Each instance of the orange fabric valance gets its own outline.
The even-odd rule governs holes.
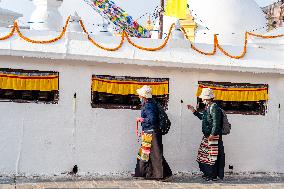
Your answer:
[[[153,96],[154,95],[167,95],[169,92],[169,83],[168,81],[158,82],[148,82],[130,81],[126,80],[128,81],[113,80],[97,78],[93,78],[92,81],[92,91],[108,93],[113,94],[128,95],[132,94],[134,95],[138,95],[136,91],[139,87],[140,88],[144,85],[149,85],[152,89]]]
[[[49,91],[58,90],[59,86],[59,78],[58,74],[50,75],[34,75],[36,74],[30,75],[18,74],[14,73],[12,74],[4,73],[0,73],[0,89],[24,90],[32,90],[45,91]]]
[[[268,100],[268,85],[266,88],[265,86],[261,87],[230,87],[226,86],[222,87],[217,86],[205,85],[199,84],[199,86],[196,95],[197,97],[201,94],[202,88],[210,88],[213,90],[215,98],[214,97],[215,100],[230,101],[264,101]]]

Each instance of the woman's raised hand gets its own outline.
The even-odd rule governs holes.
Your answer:
[[[196,112],[195,108],[191,105],[187,105],[187,108],[193,112],[193,113]]]
[[[136,122],[143,122],[144,120],[144,118],[138,117],[140,118],[136,118]]]

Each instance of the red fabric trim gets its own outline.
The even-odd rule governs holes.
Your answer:
[[[267,92],[268,88],[263,88],[255,89],[245,88],[245,90],[232,89],[228,88],[229,89],[225,88],[222,88],[222,89],[214,87],[208,86],[199,85],[200,88],[211,88],[212,90],[227,91],[242,91],[240,92],[244,91],[242,92],[247,91],[261,91],[266,90]]]
[[[12,76],[4,75],[0,75],[0,77],[14,78],[23,79],[55,79],[59,77],[60,76]]]
[[[164,82],[144,82],[128,81],[123,81],[107,80],[97,78],[93,78],[92,80],[96,80],[101,81],[106,83],[110,83],[123,84],[130,84],[145,85],[155,85],[166,84],[170,83],[168,81]]]

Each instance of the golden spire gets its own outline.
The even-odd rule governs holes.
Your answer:
[[[193,43],[195,36],[195,31],[197,27],[197,25],[194,21],[194,19],[191,15],[190,11],[188,10],[187,9],[186,19],[180,19],[180,23],[181,27],[183,27],[185,30],[191,42],[192,41]]]
[[[150,16],[150,14],[147,21],[147,24],[143,27],[146,27],[144,28],[150,31],[153,30],[153,26]]]

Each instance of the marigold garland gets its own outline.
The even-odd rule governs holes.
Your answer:
[[[242,54],[235,56],[230,54],[223,49],[220,44],[218,40],[218,38],[216,34],[214,34],[214,47],[213,52],[209,53],[204,52],[198,49],[191,43],[191,48],[196,51],[202,54],[206,55],[210,55],[210,56],[215,54],[216,52],[216,47],[225,55],[231,58],[238,59],[243,58],[247,52],[248,37],[249,35],[257,37],[269,39],[274,38],[284,37],[284,34],[273,36],[266,36],[258,34],[255,34],[250,32],[246,32],[245,34],[245,38],[244,43],[243,50]],[[189,41],[189,38],[184,28],[181,28],[187,40],[188,39]]]
[[[14,24],[11,30],[6,36],[0,37],[0,40],[5,40],[9,38],[14,34],[15,30]]]
[[[116,51],[121,48],[124,42],[125,34],[126,34],[124,30],[122,33],[121,40],[118,46],[113,48],[110,48],[104,47],[95,42],[90,36],[84,25],[82,20],[79,20],[80,25],[82,29],[84,32],[85,33],[87,34],[88,38],[88,39],[92,44],[101,49],[108,51]]]
[[[195,47],[193,43],[189,42],[191,43],[191,48],[197,52],[204,55],[211,56],[215,54],[216,54],[217,47],[224,55],[225,55],[231,58],[238,59],[243,58],[245,55],[247,51],[248,37],[251,36],[267,39],[277,38],[284,37],[284,34],[277,35],[273,36],[268,36],[257,34],[250,32],[246,32],[245,35],[245,40],[242,54],[235,56],[230,54],[223,49],[219,43],[218,38],[216,34],[214,34],[214,47],[212,52],[205,52]],[[156,47],[143,47],[138,45],[133,42],[125,31],[122,32],[121,40],[118,46],[114,48],[110,48],[104,47],[95,42],[90,36],[83,23],[81,19],[79,22],[81,26],[83,31],[88,35],[88,40],[95,46],[104,50],[111,51],[115,51],[121,48],[124,42],[125,36],[128,42],[128,43],[137,48],[142,50],[151,51],[155,51],[160,50],[165,47],[168,42],[174,26],[174,24],[172,24],[169,30],[168,35],[165,40],[160,46]],[[46,44],[55,42],[61,39],[65,34],[66,33],[70,18],[70,16],[69,16],[65,23],[64,27],[59,36],[49,40],[34,40],[24,36],[21,32],[17,22],[16,20],[10,32],[6,35],[2,37],[0,37],[0,40],[4,40],[8,39],[13,36],[13,35],[16,31],[19,36],[19,37],[26,41],[31,43],[42,44]],[[184,28],[181,28],[182,31],[187,39],[189,40],[189,38]]]
[[[275,38],[284,37],[284,34],[277,35],[273,36],[267,36],[258,34],[250,33],[252,32],[247,32],[249,35],[262,38],[268,39]]]
[[[17,23],[18,22],[14,22],[14,26],[17,33],[18,33],[19,37],[26,41],[31,43],[42,44],[46,44],[55,42],[59,40],[63,37],[66,32],[68,24],[69,24],[70,16],[69,16],[65,23],[65,24],[62,31],[61,31],[60,35],[52,39],[48,40],[34,40],[24,36],[21,32]]]
[[[218,36],[214,35],[214,39],[213,50],[212,52],[205,52],[198,49],[191,43],[191,48],[201,54],[209,56],[212,56],[216,54],[217,46],[218,45],[217,41],[217,37]]]
[[[218,40],[217,39],[217,35],[214,35],[214,39],[213,50],[212,52],[205,52],[200,50],[196,47],[194,45],[189,39],[189,38],[184,28],[182,27],[181,26],[181,30],[184,34],[186,38],[186,39],[190,41],[191,48],[199,53],[204,55],[211,56],[215,54],[217,49],[217,44]]]
[[[139,49],[149,51],[155,51],[160,50],[165,47],[168,42],[169,38],[170,38],[171,32],[174,26],[174,24],[172,24],[170,28],[167,36],[165,40],[160,46],[156,47],[143,47],[136,44],[131,40],[127,33],[126,34],[126,38],[128,42],[129,43],[133,46]]]
[[[220,45],[218,41],[218,38],[217,41],[217,46],[222,53],[231,58],[238,59],[243,58],[245,55],[247,51],[248,36],[248,32],[246,32],[245,35],[245,41],[242,54],[237,56],[232,55],[225,51]]]

